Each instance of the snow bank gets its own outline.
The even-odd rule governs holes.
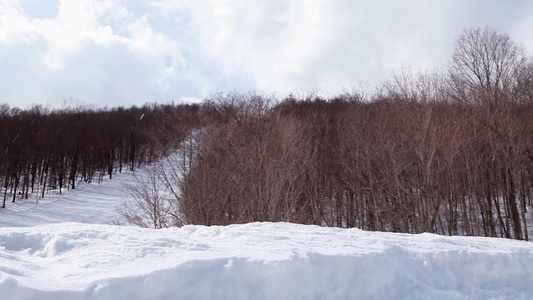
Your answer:
[[[32,227],[0,228],[0,294],[3,299],[262,299],[523,299],[533,299],[533,243],[510,240],[468,237],[446,237],[429,234],[416,235],[369,232],[353,229],[326,228],[282,223],[257,223],[219,227],[190,226],[160,230],[156,230],[108,225],[93,225],[77,223],[58,223]]]

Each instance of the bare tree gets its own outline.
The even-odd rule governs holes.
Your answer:
[[[447,101],[449,97],[449,90],[447,80],[447,74],[441,69],[434,69],[428,70],[416,68],[409,66],[403,66],[399,71],[393,72],[391,79],[382,83],[382,88],[386,94],[385,97],[395,97],[406,100],[420,102],[424,103],[428,102]]]
[[[489,28],[476,28],[464,31],[455,42],[453,55],[449,69],[452,87],[456,100],[474,103],[489,103],[493,105],[499,105],[502,101],[513,100],[511,96],[515,94],[519,88],[519,80],[524,80],[523,76],[530,64],[530,60],[527,56],[524,47],[513,43],[509,35],[499,33]]]
[[[128,224],[130,224],[146,228],[154,228],[156,229],[169,227],[175,225],[171,220],[173,208],[173,203],[167,189],[164,184],[160,179],[161,165],[155,165],[146,167],[143,172],[135,174],[133,180],[125,185],[125,191],[127,198],[118,212]]]

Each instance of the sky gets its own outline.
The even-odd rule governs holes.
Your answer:
[[[450,59],[455,38],[465,29],[488,26],[502,33],[509,33],[515,43],[523,44],[529,53],[533,53],[533,1],[525,0],[313,0],[101,0],[0,0],[0,102],[26,109],[35,103],[56,109],[72,101],[104,107],[142,105],[148,102],[166,103],[205,98],[218,93],[256,91],[278,95],[313,91],[331,95],[357,89],[371,89],[388,78],[392,72],[406,65],[424,68],[444,67]]]

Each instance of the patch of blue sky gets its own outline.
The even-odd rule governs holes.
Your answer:
[[[59,0],[20,0],[20,4],[24,10],[27,15],[33,18],[56,18],[59,5]]]

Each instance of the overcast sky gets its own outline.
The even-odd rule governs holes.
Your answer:
[[[330,95],[361,86],[371,87],[384,80],[404,64],[429,68],[444,66],[451,56],[454,40],[465,28],[489,26],[501,32],[509,33],[515,42],[524,44],[529,53],[533,53],[533,0],[463,0],[259,0],[205,1],[189,0],[0,0],[0,103],[27,108],[32,102],[59,108],[66,98],[108,107],[138,105],[148,102],[180,101],[184,97],[204,98],[216,92],[255,90],[279,94],[317,90]]]

